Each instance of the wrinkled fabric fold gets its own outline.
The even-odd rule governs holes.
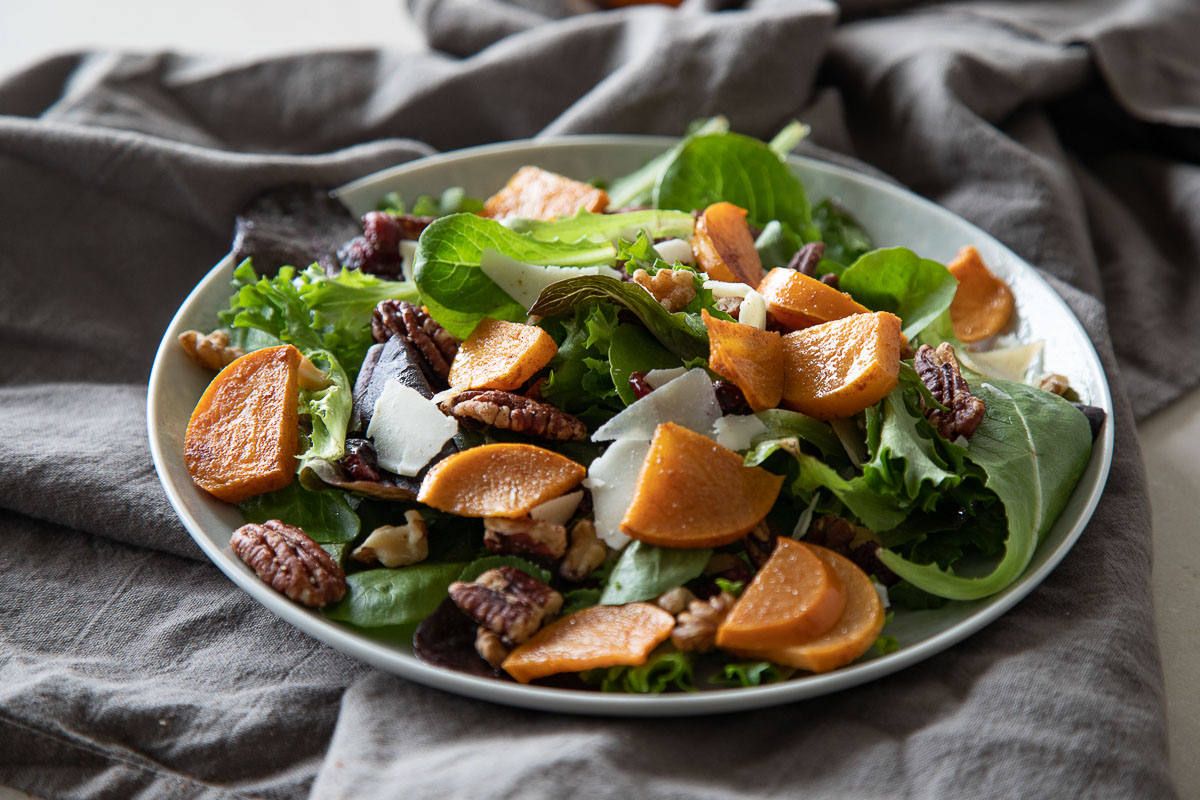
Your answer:
[[[1097,0],[1068,4],[686,0],[677,11],[654,6],[578,15],[579,3],[413,0],[408,7],[430,46],[426,52],[350,51],[262,59],[97,52],[58,56],[0,82],[0,333],[10,360],[0,379],[0,527],[7,550],[0,585],[10,601],[0,613],[0,782],[46,797],[560,797],[1170,797],[1162,682],[1150,598],[1150,512],[1134,424],[1200,383],[1200,122],[1192,43],[1200,15],[1189,3]],[[329,186],[437,151],[509,139],[581,133],[680,133],[692,119],[723,112],[736,130],[766,138],[795,117],[814,126],[803,151],[895,180],[983,227],[1044,272],[1082,322],[1100,354],[1115,397],[1116,452],[1107,490],[1079,544],[1035,592],[980,633],[904,671],[852,690],[775,709],[682,721],[594,719],[511,709],[453,696],[385,674],[321,644],[274,618],[209,565],[177,520],[155,478],[146,441],[145,383],[161,333],[190,289],[228,249],[234,212],[259,189],[294,180]]]

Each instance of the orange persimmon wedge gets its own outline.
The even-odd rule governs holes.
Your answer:
[[[742,282],[754,287],[762,280],[762,266],[760,257],[754,245],[754,238],[746,221],[747,211],[728,202],[718,202],[707,207],[697,221],[692,243],[698,266],[712,279],[729,282]]]
[[[869,313],[869,309],[856,302],[850,295],[796,270],[780,267],[773,269],[764,277],[757,290],[764,300],[768,311],[780,325],[792,330],[796,330],[861,313]]]
[[[238,358],[221,370],[203,393],[190,418],[184,440],[185,462],[190,475],[199,486],[225,502],[236,503],[255,495],[284,488],[294,481],[298,443],[298,376],[301,354],[293,345],[283,345],[254,351]]]
[[[854,315],[789,333],[782,337],[785,377],[782,405],[818,419],[826,420],[849,417],[876,403],[892,391],[898,383],[901,340],[901,320],[887,311]]]
[[[512,176],[506,186],[486,201],[480,215],[497,219],[512,216],[544,220],[573,216],[581,209],[597,213],[604,212],[610,199],[605,191],[595,187],[534,166],[525,166]]]
[[[451,366],[448,379],[451,386],[457,389],[471,389],[480,388],[506,390],[519,388],[551,360],[557,351],[557,346],[549,334],[535,326],[510,322],[484,317],[460,346]]]
[[[496,443],[467,449],[446,457],[429,469],[422,482],[417,500],[436,509],[466,517],[520,517],[526,515],[532,508],[568,492],[581,482],[587,473],[583,466],[561,455],[535,445],[511,443]]]
[[[669,637],[675,625],[675,617],[652,603],[638,602],[617,606],[591,606],[560,619],[540,630],[526,642],[516,647],[503,662],[502,668],[520,683],[562,672],[574,672],[621,665],[642,665],[655,648]]]
[[[658,425],[640,471],[632,500],[620,524],[621,531],[632,538],[653,545],[685,549],[707,548],[728,544],[741,538],[765,517],[777,498],[784,479],[761,468],[744,466],[742,457],[700,434],[674,423],[667,422]]]
[[[706,310],[702,310],[701,315],[708,332],[710,350],[709,361],[710,368],[739,387],[753,410],[757,412],[776,407],[782,398],[784,378],[782,344],[779,332],[761,330],[752,326],[713,318]]]
[[[778,648],[730,648],[729,651],[740,657],[768,660],[780,664],[814,672],[826,672],[848,664],[863,655],[873,644],[884,626],[885,616],[882,602],[870,579],[862,569],[840,554],[819,546],[802,543],[830,566],[839,575],[846,593],[845,609],[828,630],[806,642]]]
[[[963,248],[947,268],[958,281],[958,287],[950,307],[951,320],[955,334],[960,340],[967,343],[980,341],[1002,330],[1007,324],[1014,309],[1014,297],[1007,284],[990,271],[974,247],[969,246]]]
[[[771,555],[739,598],[717,630],[716,643],[718,647],[769,649],[804,643],[829,630],[846,609],[846,595],[842,580],[834,568],[811,549],[797,541],[780,537]]]

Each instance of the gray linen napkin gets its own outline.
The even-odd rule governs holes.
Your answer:
[[[528,5],[443,0],[412,4],[434,50],[428,54],[330,53],[263,61],[98,54],[54,58],[0,84],[0,341],[9,359],[0,379],[0,528],[6,550],[0,581],[0,781],[44,796],[65,797],[595,797],[1170,797],[1161,678],[1149,594],[1149,509],[1133,423],[1200,381],[1196,266],[1200,246],[1199,85],[1190,47],[1200,21],[1185,3],[846,3],[842,23],[824,2],[695,3],[553,19]],[[794,116],[814,124],[812,150],[856,157],[983,226],[1048,273],[1096,342],[1117,399],[1117,452],[1107,491],[1088,530],[1061,566],[1030,597],[983,632],[920,665],[856,690],[771,710],[690,721],[589,719],[508,709],[431,690],[371,669],[300,634],[258,607],[202,559],[166,503],[149,462],[144,433],[145,382],[157,339],[188,290],[227,249],[233,212],[256,189],[295,179],[331,184],[439,149],[534,135],[591,132],[678,133],[690,119],[720,111],[744,131],[765,137]]]

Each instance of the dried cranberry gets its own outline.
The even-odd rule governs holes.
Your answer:
[[[343,244],[337,254],[344,269],[357,269],[363,272],[391,278],[403,277],[403,259],[399,251],[399,243],[403,234],[403,229],[397,220],[385,212],[369,212],[362,218],[364,233]]]
[[[647,371],[635,371],[630,374],[628,381],[631,389],[637,399],[641,399],[650,393],[653,389],[646,380]]]
[[[741,389],[735,384],[729,381],[719,380],[712,383],[722,414],[749,413],[750,407]]]
[[[348,475],[356,480],[376,482],[380,480],[380,475],[376,453],[372,444],[366,439],[346,439],[345,454],[341,461],[342,468]]]
[[[378,211],[370,211],[362,217],[362,221],[365,238],[378,248],[389,250],[398,249],[402,234],[402,229],[398,221],[390,214]]]

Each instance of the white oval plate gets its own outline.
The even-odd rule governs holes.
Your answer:
[[[789,161],[804,182],[812,202],[829,196],[855,214],[879,246],[901,245],[945,264],[966,244],[976,245],[987,264],[1010,283],[1016,297],[1018,315],[1012,330],[1022,341],[1045,340],[1044,368],[1065,374],[1085,401],[1109,413],[1087,469],[1054,528],[1048,533],[1022,577],[1001,593],[977,602],[951,603],[938,611],[898,612],[886,632],[897,637],[902,648],[885,656],[871,657],[830,673],[801,677],[773,685],[654,696],[626,695],[528,686],[475,677],[427,665],[414,658],[407,646],[379,642],[293,603],[264,584],[228,548],[231,532],[243,522],[236,508],[211,498],[191,481],[183,461],[183,436],[191,411],[212,375],[189,362],[175,341],[187,329],[212,330],[218,311],[227,307],[234,264],[230,255],[216,265],[185,300],[164,335],[154,362],[148,390],[148,432],[155,466],[170,502],[202,550],[236,584],[284,620],[341,651],[405,678],[458,694],[516,706],[560,712],[637,716],[692,715],[758,708],[821,695],[870,681],[914,664],[968,637],[1007,611],[1036,587],[1067,553],[1091,517],[1107,478],[1113,450],[1112,403],[1103,369],[1088,336],[1064,302],[1030,266],[988,234],[946,210],[907,191],[841,167],[794,155]],[[488,197],[522,165],[533,164],[581,179],[622,176],[671,146],[675,140],[661,137],[585,136],[489,145],[418,160],[362,178],[337,190],[340,198],[356,216],[370,210],[384,193],[397,190],[405,197],[439,193],[448,186],[463,186],[471,197]]]

